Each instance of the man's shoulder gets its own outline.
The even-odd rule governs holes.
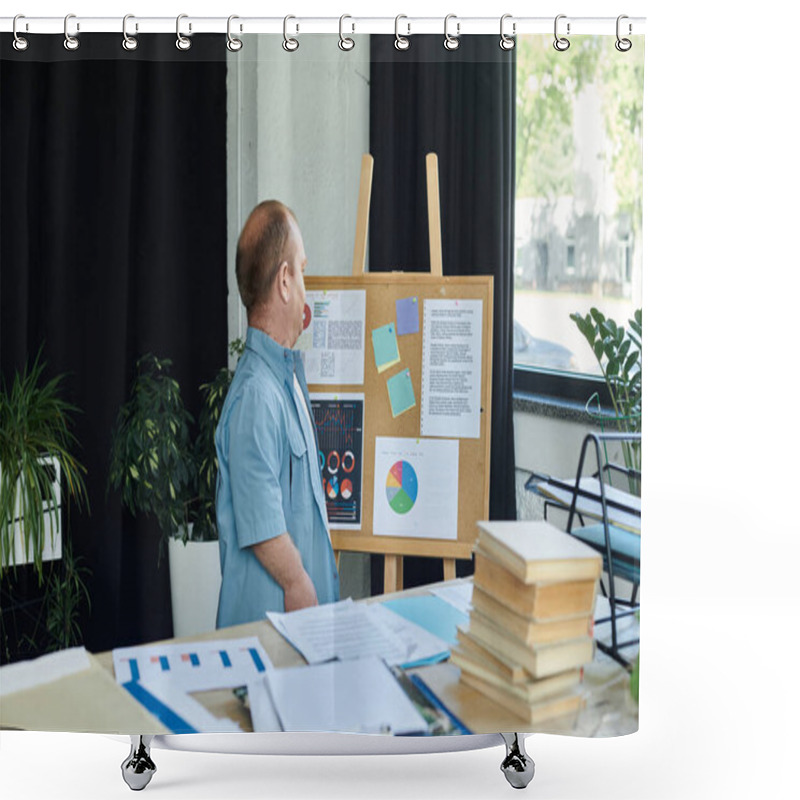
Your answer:
[[[283,392],[281,382],[270,367],[252,353],[245,353],[237,366],[229,392],[234,394],[251,393],[260,395],[267,399],[275,398],[281,396]]]

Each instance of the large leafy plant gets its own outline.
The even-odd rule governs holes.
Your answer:
[[[569,314],[594,352],[608,388],[614,413],[614,420],[621,431],[641,433],[642,389],[642,309],[636,310],[627,329],[593,307],[585,317],[578,313]],[[638,443],[622,442],[623,455],[627,468],[641,472],[641,449]],[[635,480],[633,488],[639,484]]]
[[[130,396],[120,410],[112,438],[109,486],[121,492],[123,505],[134,515],[140,513],[153,515],[162,533],[161,545],[170,536],[188,538],[189,508],[193,495],[195,468],[189,429],[193,419],[184,406],[178,382],[170,375],[171,361],[148,354],[139,359]]]
[[[45,367],[38,354],[31,367],[16,374],[9,392],[4,380],[0,386],[0,556],[0,572],[4,573],[14,562],[15,527],[19,528],[24,549],[33,562],[40,586],[43,581],[42,557],[48,525],[52,536],[60,531],[61,515],[54,478],[59,472],[67,496],[76,502],[78,507],[89,504],[83,477],[86,471],[73,454],[78,442],[70,430],[72,423],[71,416],[78,409],[61,398],[61,374],[44,383],[42,378]]]
[[[195,444],[195,460],[197,467],[197,503],[193,533],[193,538],[200,540],[212,540],[218,538],[215,503],[218,465],[215,443],[215,434],[222,410],[234,373],[231,369],[223,366],[211,382],[201,385],[201,408],[198,421],[199,425],[198,435]],[[244,350],[244,342],[240,339],[236,339],[229,346],[230,355],[241,356]]]

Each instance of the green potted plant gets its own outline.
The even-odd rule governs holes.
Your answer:
[[[31,367],[16,373],[10,391],[4,380],[0,388],[0,574],[23,563],[33,563],[40,586],[44,581],[43,562],[61,556],[61,523],[62,491],[80,507],[89,503],[83,476],[86,471],[72,453],[78,444],[71,430],[71,415],[78,410],[60,397],[63,376],[59,375],[46,382],[41,379],[45,366],[38,354]]]
[[[136,376],[129,397],[120,410],[113,433],[109,477],[109,486],[120,491],[123,505],[135,516],[139,513],[152,515],[156,520],[162,535],[159,551],[160,562],[164,542],[173,537],[187,538],[189,534],[189,506],[194,476],[194,467],[189,430],[192,418],[184,406],[178,382],[170,375],[171,361],[148,354],[138,360]]]
[[[192,609],[192,600],[204,594],[197,589],[205,584],[196,578],[197,567],[184,551],[191,537],[190,511],[196,480],[196,470],[190,432],[192,417],[185,408],[178,383],[170,374],[171,361],[148,354],[138,360],[136,374],[129,397],[120,410],[112,436],[109,487],[120,492],[123,505],[135,516],[140,513],[152,516],[157,522],[161,534],[158,559],[159,566],[167,543],[169,553],[174,635],[181,636],[199,633],[197,620],[186,618],[186,611]]]
[[[609,421],[615,423],[624,432],[641,433],[642,387],[642,310],[637,308],[632,319],[628,320],[629,328],[619,325],[593,307],[585,317],[578,313],[569,314],[594,352],[608,388],[613,409],[613,418],[599,414],[599,398],[593,395],[586,409],[602,422]],[[622,442],[623,457],[627,468],[641,472],[641,448],[639,443]],[[629,480],[631,490],[635,495],[640,493],[639,481],[632,477]],[[592,400],[597,401],[597,412],[591,410]]]
[[[213,630],[216,624],[216,611],[221,580],[215,502],[217,464],[214,436],[233,373],[228,367],[220,369],[212,382],[200,386],[201,400],[197,437],[193,443],[190,434],[191,417],[184,407],[179,385],[169,374],[171,362],[148,354],[137,363],[137,375],[129,399],[121,410],[113,436],[110,485],[122,493],[123,504],[133,513],[151,513],[157,518],[162,534],[161,544],[168,543],[174,636],[187,636]],[[243,343],[239,339],[231,344],[231,353],[242,353]]]
[[[6,661],[38,655],[43,651],[73,646],[82,640],[79,622],[81,606],[90,600],[84,579],[89,570],[76,566],[80,558],[73,558],[70,543],[62,526],[62,509],[71,498],[79,508],[89,505],[84,479],[85,469],[72,453],[79,446],[72,432],[72,415],[78,409],[61,398],[61,374],[44,383],[42,377],[46,364],[40,360],[41,350],[31,367],[16,373],[9,389],[4,380],[0,386],[0,578],[4,583],[3,596],[11,602],[2,618],[2,659]],[[46,587],[38,616],[31,616],[30,595],[18,596],[15,582],[17,567],[32,563],[39,585]],[[17,617],[14,608],[19,603],[28,610],[22,613],[33,622],[33,628]]]

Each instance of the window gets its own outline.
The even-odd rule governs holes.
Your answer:
[[[641,304],[642,249],[641,234],[643,44],[621,54],[614,47],[614,37],[575,36],[567,53],[555,52],[548,36],[520,36],[517,48],[517,75],[514,340],[515,362],[515,388],[585,401],[602,375],[593,351],[569,314],[587,314],[593,306],[625,327]]]

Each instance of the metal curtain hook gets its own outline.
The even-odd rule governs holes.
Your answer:
[[[341,50],[345,51],[349,51],[353,49],[355,45],[355,41],[349,37],[345,37],[343,33],[343,24],[345,19],[352,19],[351,15],[345,14],[340,17],[339,24],[339,40],[338,45]],[[355,33],[355,24],[352,22],[352,32]]]
[[[68,30],[69,20],[76,18],[76,14],[66,14],[64,22],[64,48],[71,51],[77,50],[80,45],[78,38],[70,35]],[[76,24],[76,32],[80,31],[79,24]]]
[[[191,48],[192,43],[190,39],[182,34],[180,28],[181,20],[189,17],[187,14],[179,14],[176,20],[176,47],[180,50],[185,51]],[[191,22],[189,28],[191,33]]]
[[[507,36],[504,31],[504,24],[506,19],[512,18],[512,14],[505,14],[501,17],[500,24],[500,39],[499,46],[506,51],[513,49],[515,46],[515,41],[514,37],[516,36],[516,23],[512,22],[512,37]]]
[[[553,45],[556,50],[560,52],[563,52],[569,49],[570,45],[570,41],[564,37],[559,37],[558,30],[558,24],[560,19],[566,19],[566,15],[560,14],[556,16],[554,24],[554,37],[555,37]],[[570,34],[570,24],[568,21],[567,26],[567,34]]]
[[[227,39],[226,46],[229,51],[233,52],[237,52],[242,49],[243,45],[242,40],[233,36],[231,30],[231,24],[234,19],[239,19],[239,17],[235,15],[231,15],[228,19],[227,24]],[[241,25],[240,27],[240,33],[241,31]]]
[[[27,49],[29,45],[29,43],[27,39],[19,35],[17,31],[17,24],[19,19],[25,19],[25,15],[18,14],[13,19],[12,31],[13,33],[13,48],[18,51],[23,51]],[[28,26],[26,22],[26,32]]]
[[[299,41],[295,38],[288,37],[287,25],[288,27],[288,21],[296,19],[293,15],[287,15],[284,19],[283,32],[284,40],[282,44],[284,50],[288,52],[293,52],[299,48]],[[299,25],[296,24],[296,32],[299,33]]]
[[[410,41],[408,37],[411,33],[410,23],[407,23],[407,32],[406,36],[401,36],[399,32],[399,23],[400,19],[407,19],[407,16],[401,14],[396,17],[395,22],[395,40],[394,45],[397,50],[406,51],[410,46]]]
[[[457,19],[456,14],[449,14],[445,17],[444,26],[444,30],[445,38],[443,44],[445,48],[451,51],[458,49],[460,42],[458,37],[460,34],[460,22],[457,21],[456,26],[456,36],[451,36],[448,31],[448,24],[450,19]]]
[[[127,20],[136,18],[131,13],[124,16],[122,24],[122,35],[123,33],[122,47],[128,51],[134,51],[138,46],[138,39],[134,36],[129,36],[127,32]],[[138,32],[138,25],[136,25],[136,29]]]
[[[618,51],[622,52],[626,52],[630,50],[632,46],[631,40],[627,38],[621,38],[620,34],[621,22],[624,19],[630,19],[625,15],[620,15],[616,21],[616,39],[615,46]],[[628,27],[628,34],[632,34],[632,26],[629,22]]]

